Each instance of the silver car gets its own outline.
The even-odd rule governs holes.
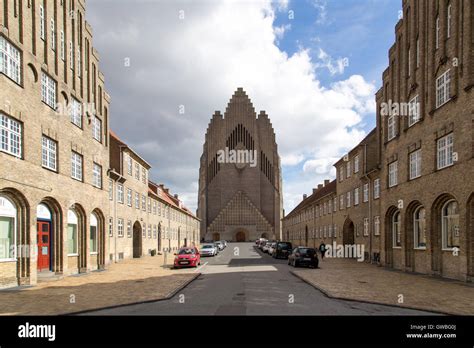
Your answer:
[[[201,256],[213,256],[217,255],[218,251],[217,247],[215,245],[211,244],[206,244],[201,246]]]

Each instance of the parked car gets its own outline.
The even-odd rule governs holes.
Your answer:
[[[213,244],[206,244],[201,247],[201,256],[214,256],[218,254],[218,248]]]
[[[268,254],[272,256],[274,251],[276,248],[277,242],[272,242],[268,248]]]
[[[174,264],[174,268],[191,267],[196,267],[201,264],[200,263],[200,253],[197,247],[194,246],[190,247],[184,247],[179,249],[175,256]]]
[[[227,244],[226,241],[217,241],[218,244],[219,242],[222,248],[222,250],[226,248]]]
[[[271,242],[266,242],[263,247],[262,250],[264,253],[268,253],[269,249],[271,245]]]
[[[272,254],[273,257],[277,259],[280,258],[288,259],[286,258],[288,258],[290,253],[291,253],[292,248],[292,244],[289,242],[277,242],[276,247]]]
[[[304,247],[300,247],[294,248],[292,252],[288,258],[288,265],[292,265],[294,267],[305,266],[317,268],[319,263],[317,254],[316,249],[312,248]]]
[[[218,248],[218,251],[222,251],[224,249],[224,245],[221,241],[217,241],[213,244]]]

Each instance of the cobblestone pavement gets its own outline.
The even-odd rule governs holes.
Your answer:
[[[317,288],[332,298],[365,301],[372,303],[385,304],[457,315],[474,315],[474,285],[458,281],[435,278],[430,276],[418,275],[392,270],[377,266],[346,259],[324,259],[320,264],[320,269],[293,269],[293,274]],[[399,304],[400,295],[403,296],[403,302]]]
[[[60,279],[40,282],[37,286],[19,289],[0,290],[0,315],[52,315],[72,313],[127,304],[155,301],[171,297],[177,291],[193,280],[200,274],[195,269],[183,270],[174,270],[169,267],[163,266],[163,256],[124,260],[119,263],[109,265],[106,271],[96,272],[80,275],[64,277]],[[172,256],[168,256],[169,262],[173,260]]]

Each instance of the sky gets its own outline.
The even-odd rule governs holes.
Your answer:
[[[197,206],[199,163],[208,124],[215,109],[224,112],[229,99],[238,87],[242,87],[251,99],[256,111],[265,110],[274,126],[282,166],[284,207],[287,214],[318,184],[335,177],[334,163],[359,142],[375,125],[375,94],[381,84],[382,73],[388,65],[388,51],[394,40],[394,29],[401,7],[401,0],[87,0],[86,18],[93,28],[93,42],[100,55],[100,69],[105,75],[107,92],[111,95],[110,118],[111,128],[130,146],[152,165],[150,180],[164,184],[174,193],[178,193],[184,204],[194,211]]]

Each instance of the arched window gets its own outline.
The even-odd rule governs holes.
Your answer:
[[[71,209],[69,209],[67,217],[68,217],[67,238],[68,251],[68,255],[77,255],[78,251],[78,217],[75,211]]]
[[[16,222],[17,210],[14,204],[10,200],[3,196],[0,196],[0,261],[7,260],[15,260],[16,254],[15,246],[16,244]]]
[[[401,238],[400,219],[400,212],[398,211],[393,215],[392,220],[391,231],[392,229],[393,247],[397,248],[401,247]]]
[[[417,249],[426,249],[426,230],[425,209],[422,207],[418,207],[415,211],[413,215],[413,219],[414,243],[414,247]]]
[[[97,236],[98,226],[98,219],[97,217],[93,212],[90,217],[90,253],[93,254],[97,253],[97,242],[98,234]]]
[[[442,245],[443,249],[451,249],[460,245],[459,216],[458,204],[455,200],[451,200],[444,205],[442,209]]]

